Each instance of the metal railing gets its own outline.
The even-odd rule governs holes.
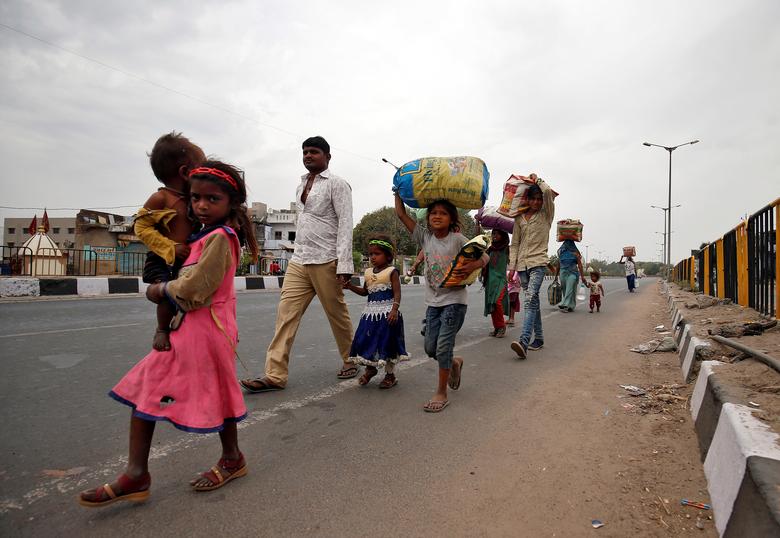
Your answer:
[[[679,282],[690,282],[693,289],[718,298],[727,298],[743,306],[748,306],[766,315],[780,317],[780,291],[777,268],[780,263],[780,253],[777,248],[780,231],[777,226],[780,215],[780,198],[752,215],[720,238],[706,245],[698,252],[689,258],[682,260],[673,268],[670,279]]]
[[[748,302],[749,306],[763,313],[775,312],[776,300],[776,278],[777,236],[775,213],[775,206],[770,204],[748,218],[747,238],[748,246],[748,273],[749,283]]]
[[[32,251],[29,247],[1,245],[0,248],[0,275],[5,276],[29,276],[31,268]]]

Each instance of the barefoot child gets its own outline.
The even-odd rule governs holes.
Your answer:
[[[590,313],[593,313],[594,305],[597,309],[597,312],[600,312],[601,300],[601,296],[605,295],[603,286],[600,282],[600,273],[595,270],[590,272],[591,281],[588,284],[590,291],[590,298],[589,303],[590,309]]]
[[[395,209],[398,217],[425,253],[425,272],[426,280],[425,295],[427,307],[426,314],[426,331],[424,347],[427,354],[437,360],[439,366],[437,390],[431,399],[422,408],[427,412],[440,412],[448,405],[447,386],[456,391],[460,386],[463,358],[452,358],[456,335],[463,323],[467,307],[467,292],[465,286],[444,288],[440,287],[461,247],[467,242],[467,238],[455,230],[459,223],[457,210],[453,204],[446,200],[435,201],[427,207],[427,228],[420,225],[406,213],[404,204],[399,195],[395,193]],[[482,258],[465,264],[457,274],[464,277],[487,264],[489,257],[485,253]]]
[[[506,324],[503,313],[509,310],[509,303],[507,295],[507,266],[509,250],[509,237],[507,233],[501,230],[496,229],[492,231],[490,248],[488,248],[489,264],[483,269],[482,278],[485,290],[485,296],[484,315],[492,317],[493,330],[489,335],[500,339],[506,336]]]
[[[143,271],[143,282],[150,284],[169,281],[175,278],[182,263],[191,250],[186,241],[193,228],[187,214],[188,188],[188,173],[206,159],[203,151],[179,133],[171,132],[158,139],[149,155],[152,169],[158,180],[165,185],[151,195],[143,207],[135,216],[135,233],[149,249]],[[170,349],[169,334],[171,321],[174,315],[173,307],[166,301],[157,305],[157,327],[153,341],[153,349],[161,351]]]
[[[238,171],[231,166],[217,161],[208,161],[190,172],[190,210],[202,227],[191,239],[191,250],[177,279],[150,285],[146,296],[155,303],[169,301],[178,311],[170,338],[171,350],[165,351],[153,350],[121,379],[108,395],[132,408],[128,462],[125,472],[114,482],[81,493],[78,501],[85,507],[101,507],[120,500],[141,501],[148,497],[151,480],[148,470],[148,459],[156,421],[167,420],[180,430],[198,433],[219,432],[223,452],[217,464],[189,483],[195,491],[210,491],[246,474],[247,466],[238,446],[236,423],[246,417],[246,409],[236,375],[234,358],[237,335],[234,278],[242,244],[256,257],[257,245],[246,211],[246,187]]]
[[[392,264],[396,247],[389,236],[376,234],[368,241],[368,254],[372,267],[365,271],[365,282],[363,287],[358,287],[348,282],[343,286],[362,296],[368,296],[368,303],[362,315],[351,346],[349,361],[355,365],[366,365],[366,370],[359,380],[359,385],[366,385],[378,372],[378,367],[384,367],[385,373],[384,379],[379,385],[379,389],[389,389],[397,384],[394,368],[396,363],[407,358],[404,339],[403,320],[399,311],[401,298],[399,271]]]

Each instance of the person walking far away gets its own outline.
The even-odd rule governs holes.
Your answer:
[[[81,493],[78,498],[79,504],[89,507],[101,507],[119,501],[142,501],[148,498],[151,478],[147,467],[156,421],[167,420],[180,430],[197,433],[219,432],[223,452],[217,464],[189,483],[195,491],[212,491],[247,473],[247,465],[238,445],[237,425],[247,414],[242,392],[236,379],[235,349],[238,339],[234,277],[243,244],[256,259],[258,246],[246,210],[246,187],[237,169],[219,161],[207,161],[190,172],[190,210],[202,227],[190,240],[190,252],[177,279],[151,284],[146,291],[147,298],[156,303],[169,301],[177,311],[170,337],[170,350],[153,350],[124,376],[108,395],[132,408],[128,458],[125,472],[114,482]]]
[[[507,266],[509,254],[509,236],[506,232],[497,229],[492,231],[491,238],[491,244],[488,249],[488,253],[490,260],[488,264],[483,270],[482,279],[485,291],[484,316],[491,316],[493,330],[489,335],[498,338],[504,338],[506,331],[506,323],[504,319],[504,313],[509,311],[509,303],[507,291]]]
[[[587,285],[581,261],[581,254],[573,240],[565,240],[558,249],[559,271],[562,290],[562,299],[558,308],[565,312],[572,312],[576,306],[576,292],[580,279],[584,285]]]
[[[633,293],[635,289],[636,285],[635,278],[636,280],[636,267],[632,257],[621,256],[617,263],[624,264],[626,278],[629,292]]]
[[[376,234],[368,240],[368,256],[372,266],[364,272],[364,287],[358,287],[349,282],[343,286],[361,296],[368,296],[368,302],[362,314],[353,340],[349,359],[351,363],[366,365],[366,370],[359,380],[359,385],[367,385],[378,372],[378,368],[384,367],[385,377],[379,385],[379,389],[389,389],[398,383],[393,369],[398,361],[408,359],[405,346],[403,319],[399,310],[401,302],[401,286],[399,272],[392,264],[396,248],[391,238],[383,234]]]
[[[359,373],[359,366],[349,363],[349,353],[352,340],[352,327],[342,287],[350,281],[353,271],[352,246],[352,198],[351,187],[346,181],[329,170],[330,146],[324,138],[316,135],[302,142],[303,164],[309,173],[302,176],[296,191],[296,202],[299,212],[294,253],[287,266],[279,301],[274,335],[266,353],[265,376],[258,378],[241,380],[241,385],[249,392],[263,392],[284,389],[288,381],[289,356],[302,317],[316,294],[323,306],[337,344],[343,364],[337,375],[339,379],[353,378]]]
[[[424,346],[427,355],[437,360],[439,368],[437,389],[434,395],[422,408],[427,412],[441,412],[448,404],[447,387],[456,390],[460,387],[463,364],[463,358],[453,356],[455,338],[463,323],[467,308],[467,291],[465,286],[440,288],[450,269],[452,262],[468,239],[457,231],[459,224],[457,208],[447,200],[434,201],[427,208],[427,228],[417,224],[416,220],[409,216],[397,191],[394,196],[395,210],[398,217],[412,235],[413,240],[424,250],[426,284],[425,288],[426,314],[426,326]],[[489,262],[488,254],[484,254],[481,258],[465,264],[456,273],[464,278]]]
[[[587,284],[590,291],[590,296],[589,301],[590,313],[593,313],[594,305],[599,313],[600,312],[601,302],[601,297],[605,295],[604,289],[602,284],[600,281],[600,273],[596,270],[590,271],[590,280]]]
[[[166,282],[176,278],[182,263],[191,251],[186,242],[192,231],[192,224],[187,214],[189,191],[189,171],[207,159],[202,150],[179,133],[171,132],[158,138],[149,156],[150,164],[156,177],[164,186],[152,194],[135,216],[134,225],[135,233],[149,249],[143,269],[142,280],[148,284]],[[169,302],[163,301],[156,306],[157,326],[153,340],[153,349],[164,351],[170,349],[169,332],[175,310]]]
[[[540,308],[539,293],[545,274],[548,263],[547,249],[550,229],[554,218],[554,201],[556,194],[541,178],[528,189],[529,208],[515,219],[510,250],[509,268],[511,272],[519,272],[522,288],[526,291],[524,305],[524,321],[520,339],[511,343],[511,347],[521,360],[526,358],[528,349],[535,350],[543,349],[544,340]],[[533,334],[534,340],[530,341]]]

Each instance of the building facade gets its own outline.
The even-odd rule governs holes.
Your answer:
[[[49,217],[50,228],[47,235],[54,241],[59,248],[74,248],[76,237],[76,217],[54,218]],[[19,247],[32,236],[29,233],[28,228],[34,216],[19,218],[4,218],[3,245]],[[38,218],[38,225],[42,222],[41,218]]]

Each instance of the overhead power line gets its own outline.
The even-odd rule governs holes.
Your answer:
[[[165,85],[94,58],[85,55],[19,29],[0,22],[0,26],[14,32],[47,45],[56,49],[96,64],[104,68],[115,71],[127,76],[164,90],[213,108],[225,113],[230,114],[250,122],[287,134],[300,140],[306,137],[292,131],[267,123],[245,114],[214,103],[210,102],[177,89]],[[365,156],[334,145],[333,148],[356,157],[373,162],[379,162],[379,159]]]

